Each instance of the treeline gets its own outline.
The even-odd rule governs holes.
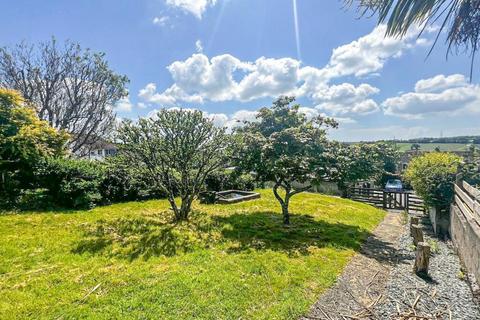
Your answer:
[[[420,138],[416,138],[405,140],[391,140],[385,142],[407,143],[455,143],[468,144],[472,143],[476,144],[480,144],[480,136],[457,136],[455,137],[448,137],[434,138],[428,137]]]

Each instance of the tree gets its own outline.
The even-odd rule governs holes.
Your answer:
[[[410,149],[416,153],[418,153],[421,148],[421,145],[417,143],[413,143],[410,148]]]
[[[78,43],[66,42],[61,49],[53,38],[51,41],[39,44],[35,46],[22,43],[12,48],[0,48],[0,86],[6,87],[20,91],[24,98],[35,104],[40,118],[47,121],[52,127],[66,131],[71,134],[69,145],[72,152],[81,153],[89,152],[88,147],[110,133],[115,122],[115,116],[112,107],[116,102],[127,94],[125,87],[128,80],[125,76],[119,75],[111,70],[105,58],[105,54],[82,49]]]
[[[389,177],[395,176],[396,162],[397,154],[394,149],[388,144],[380,142],[378,143],[369,143],[351,144],[331,143],[330,152],[332,158],[331,162],[336,164],[334,165],[335,171],[332,177],[337,181],[340,190],[345,196],[348,189],[353,183],[364,180],[371,180],[378,184],[383,185]]]
[[[237,164],[245,170],[255,172],[257,179],[263,182],[270,181],[274,183],[272,191],[282,207],[283,221],[286,226],[290,223],[289,204],[291,197],[310,188],[311,184],[326,179],[330,174],[327,153],[327,145],[326,128],[337,126],[336,122],[331,119],[319,117],[309,120],[299,111],[300,105],[290,105],[296,100],[292,97],[280,97],[271,108],[262,108],[257,115],[257,121],[251,122],[246,122],[244,127],[236,130],[241,142],[240,147],[237,153]],[[283,197],[279,191],[279,187],[285,191]],[[296,187],[296,184],[306,184],[301,187]]]
[[[165,191],[177,221],[186,220],[191,209],[192,202],[196,198],[203,187],[205,179],[210,173],[224,165],[226,158],[226,152],[229,145],[229,140],[224,128],[215,127],[210,119],[205,118],[201,111],[177,110],[160,110],[154,118],[140,119],[137,124],[126,120],[120,127],[118,137],[120,144],[120,152],[129,159],[131,166],[144,167],[161,190]],[[179,206],[175,200],[176,195],[182,200]]]
[[[453,185],[456,179],[456,175],[459,167],[462,161],[460,157],[450,153],[440,152],[431,152],[418,157],[413,158],[408,168],[405,173],[406,180],[410,182],[418,195],[423,198],[426,205],[434,207],[445,207],[449,205],[452,200],[454,193]]]
[[[25,101],[21,95],[16,91],[0,88],[0,195],[4,195],[7,199],[2,200],[12,202],[14,197],[18,196],[21,189],[31,187],[32,179],[35,166],[42,158],[60,156],[65,153],[65,146],[68,136],[65,132],[54,129],[45,121],[40,120],[36,114],[35,109]]]
[[[426,26],[435,24],[440,20],[440,26],[435,43],[446,28],[448,49],[447,53],[450,53],[453,48],[458,49],[464,49],[465,52],[470,52],[473,66],[473,61],[480,44],[480,1],[476,0],[432,0],[428,1],[424,0],[346,0],[347,5],[358,2],[361,9],[364,13],[369,12],[374,14],[378,14],[378,23],[387,23],[387,35],[396,36],[404,36],[410,28],[415,25],[422,25]]]

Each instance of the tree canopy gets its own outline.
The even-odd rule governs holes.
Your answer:
[[[237,130],[238,135],[241,142],[239,150],[236,154],[237,164],[245,170],[255,172],[257,179],[266,182],[273,182],[273,191],[282,208],[284,224],[289,224],[289,202],[291,197],[310,188],[311,184],[329,178],[331,168],[326,157],[328,140],[326,134],[326,129],[330,127],[336,127],[337,123],[331,119],[319,117],[308,120],[304,114],[299,111],[300,105],[294,103],[294,97],[281,97],[270,107],[261,108],[257,116],[257,121],[247,122],[244,127]],[[279,187],[284,190],[283,196],[279,191]]]
[[[230,143],[224,128],[215,127],[211,119],[205,118],[201,111],[183,110],[167,110],[163,109],[156,114],[154,118],[142,118],[136,123],[129,121],[124,122],[120,127],[118,137],[120,143],[120,151],[130,162],[131,166],[145,168],[155,184],[166,193],[171,206],[177,220],[184,220],[188,218],[192,203],[204,186],[204,181],[209,174],[225,164]],[[176,195],[180,198],[181,202],[179,206],[175,200]]]
[[[15,196],[19,189],[26,186],[30,183],[34,165],[42,158],[54,156],[59,156],[65,153],[65,145],[69,135],[62,131],[58,131],[52,127],[45,121],[39,119],[33,106],[29,105],[18,92],[11,90],[0,88],[0,171],[1,175],[0,188],[0,194]]]
[[[67,131],[70,135],[70,149],[77,153],[87,153],[90,145],[110,134],[115,122],[115,115],[112,108],[116,102],[127,94],[125,86],[128,81],[127,77],[116,73],[110,69],[104,54],[82,49],[79,44],[67,41],[62,48],[53,38],[50,42],[40,43],[35,46],[23,42],[13,47],[0,48],[0,86],[6,87],[20,91],[23,97],[34,104],[40,118],[47,121],[54,128]]]
[[[398,154],[392,146],[386,143],[371,143],[349,144],[344,144],[336,142],[332,142],[330,146],[332,160],[331,161],[334,165],[335,171],[333,177],[338,184],[339,189],[346,195],[348,187],[353,183],[364,180],[370,180],[380,185],[384,185],[387,179],[393,176],[396,169],[396,161]]]

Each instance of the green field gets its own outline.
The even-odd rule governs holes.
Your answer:
[[[468,151],[468,144],[456,143],[420,143],[420,151],[434,151],[437,147],[442,151]],[[411,150],[412,143],[396,143],[396,144],[400,151],[406,151]],[[476,145],[478,149],[479,147],[480,149],[480,145]]]
[[[201,205],[196,202],[190,222],[173,225],[166,200],[126,203],[96,208],[90,211],[9,213],[0,216],[0,319],[293,319],[306,312],[322,292],[332,284],[363,241],[384,217],[384,212],[367,205],[343,199],[308,193],[297,195],[292,199],[291,210],[293,214],[291,227],[283,228],[279,207],[270,190],[260,190],[262,199],[231,205]]]

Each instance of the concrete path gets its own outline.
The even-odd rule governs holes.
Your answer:
[[[324,293],[312,308],[309,314],[300,319],[323,319],[327,320],[340,319],[365,319],[374,318],[372,312],[374,306],[382,302],[385,296],[386,286],[389,275],[393,265],[399,263],[403,258],[397,254],[396,241],[403,231],[402,216],[397,212],[388,212],[385,218],[374,231],[362,247],[361,251],[353,257],[334,286]]]

